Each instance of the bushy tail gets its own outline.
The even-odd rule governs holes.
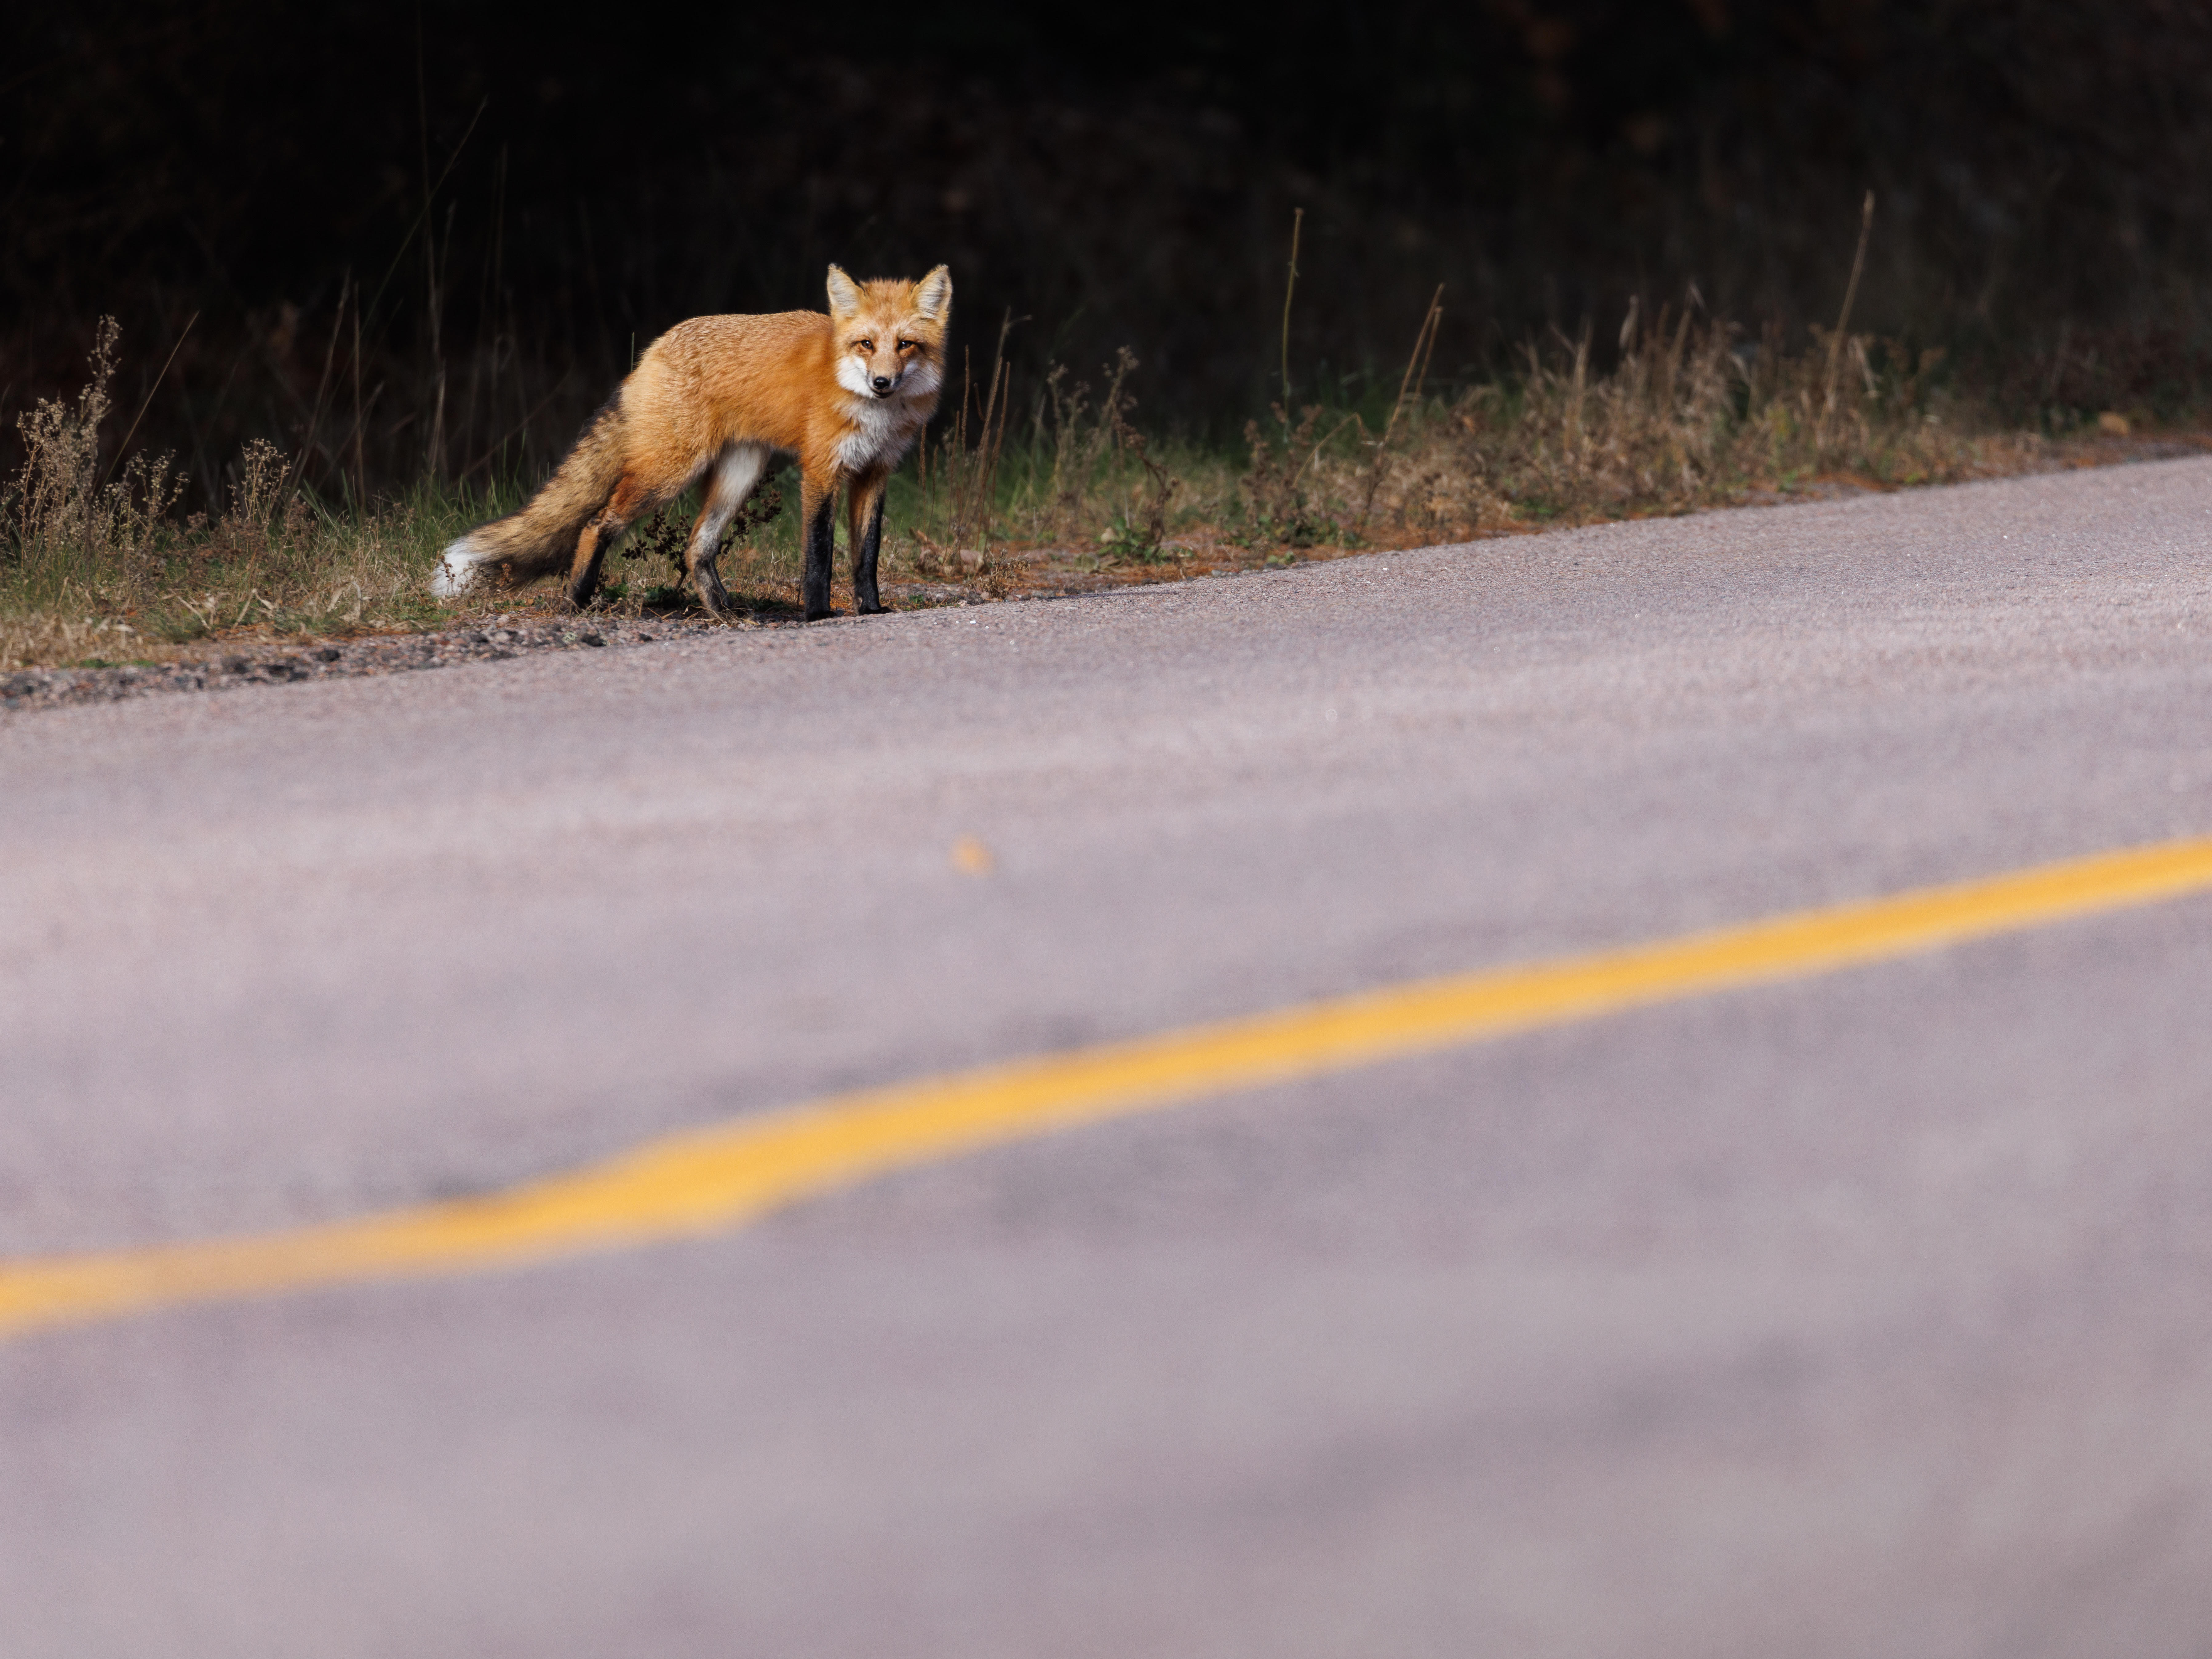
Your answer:
[[[473,529],[445,549],[432,580],[432,592],[441,598],[457,595],[472,585],[483,566],[494,567],[507,580],[517,582],[568,568],[585,525],[605,506],[620,478],[624,461],[619,393],[598,412],[550,477],[519,511]]]

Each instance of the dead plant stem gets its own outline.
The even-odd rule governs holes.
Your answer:
[[[342,331],[348,306],[348,283],[342,278],[341,290],[327,344],[325,358],[304,438],[285,485],[287,491],[299,484],[308,461],[313,453],[319,426],[319,418],[330,383],[338,338]]]
[[[1863,269],[1875,207],[1875,193],[1869,188],[1863,199],[1861,230],[1836,329],[1829,339],[1823,401],[1815,444],[1816,453],[1825,453],[1829,421],[1834,406],[1840,356]]]
[[[1287,268],[1285,297],[1281,328],[1280,356],[1280,380],[1285,431],[1289,429],[1291,394],[1288,362],[1288,347],[1292,302],[1298,271],[1297,264],[1304,210],[1301,206],[1294,210],[1293,232]]]
[[[1420,380],[1425,381],[1428,355],[1433,349],[1433,336],[1440,321],[1443,284],[1438,285],[1425,313],[1381,441],[1387,446],[1407,404],[1409,387],[1414,386],[1417,368]],[[1419,392],[1416,387],[1412,394],[1418,399]]]
[[[119,465],[155,396],[158,392],[184,343],[201,313],[196,310],[185,325],[133,421],[118,447],[100,483],[102,486],[112,478],[115,469]]]

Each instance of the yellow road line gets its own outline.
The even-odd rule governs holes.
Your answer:
[[[653,1141],[605,1162],[498,1193],[276,1234],[0,1263],[0,1335],[175,1304],[371,1279],[471,1272],[723,1231],[788,1203],[895,1169],[1060,1128],[1690,996],[1833,971],[2055,921],[2212,890],[2212,838],[2131,848],[1972,881],[1784,915],[1669,940],[1522,966],[1429,980],[1141,1038],[843,1095]]]

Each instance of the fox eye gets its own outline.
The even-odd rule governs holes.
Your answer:
[[[873,340],[863,338],[854,342],[855,349],[864,352],[872,352],[874,349]]]
[[[902,352],[908,352],[913,350],[915,347],[917,343],[910,339],[901,339],[896,342],[898,349]]]

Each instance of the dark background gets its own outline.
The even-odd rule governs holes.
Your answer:
[[[1464,0],[1464,3],[1081,6],[432,7],[210,3],[10,9],[0,43],[0,419],[78,383],[97,316],[123,322],[118,426],[144,403],[189,318],[198,317],[148,407],[137,444],[174,448],[206,492],[255,434],[306,454],[310,483],[390,491],[429,472],[475,482],[541,469],[655,332],[698,312],[817,307],[828,260],[868,275],[953,266],[962,343],[987,356],[1007,314],[1019,394],[1054,360],[1088,374],[1124,343],[1139,357],[1140,423],[1227,438],[1279,392],[1274,376],[1292,209],[1307,210],[1291,354],[1297,401],[1394,385],[1432,289],[1446,286],[1438,369],[1449,380],[1509,368],[1522,342],[1591,325],[1602,353],[1632,295],[1791,330],[1834,319],[1868,188],[1880,206],[1856,324],[1947,348],[1961,380],[2020,419],[2128,403],[2172,415],[2198,395],[2212,264],[2212,7],[2147,0],[1757,4],[1741,0]]]

